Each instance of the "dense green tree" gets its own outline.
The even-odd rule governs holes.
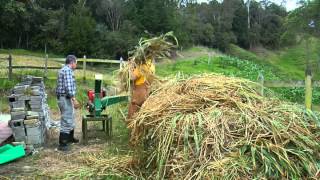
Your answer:
[[[65,51],[68,53],[72,53],[77,55],[80,56],[87,55],[91,53],[92,53],[92,49],[95,42],[94,43],[95,22],[93,18],[91,16],[90,12],[86,6],[86,1],[82,0],[78,0],[80,1],[76,4],[75,4],[70,15],[68,19],[66,32],[65,43],[66,47]]]
[[[109,30],[116,31],[120,29],[124,14],[124,4],[125,4],[124,0],[101,0],[98,7],[97,6],[96,12],[97,16],[101,18],[103,23],[105,23],[107,26]]]
[[[319,36],[319,0],[305,1],[302,7],[288,14],[284,8],[267,0],[258,1],[254,0],[212,0],[207,3],[198,4],[195,0],[92,0],[88,1],[82,0],[46,0],[28,1],[0,0],[0,48],[22,48],[38,50],[42,50],[46,47],[48,51],[64,54],[69,53],[74,53],[80,56],[85,54],[89,56],[98,57],[118,58],[120,56],[126,56],[128,50],[132,49],[140,37],[152,36],[170,31],[174,32],[183,48],[193,45],[202,45],[227,50],[230,43],[235,43],[241,47],[248,48],[261,45],[270,48],[279,48],[280,41],[284,45],[295,43],[294,37],[301,37],[301,32]],[[315,29],[308,26],[310,20],[315,20]],[[250,5],[248,10],[248,1]]]
[[[261,35],[261,43],[266,46],[269,47],[274,48],[278,48],[280,45],[280,39],[283,32],[282,25],[282,19],[280,16],[276,15],[269,15],[265,17],[264,17],[262,22]]]
[[[236,36],[237,40],[237,44],[244,48],[249,48],[248,29],[248,25],[247,16],[248,16],[246,4],[242,1],[243,2],[240,2],[235,12],[235,16],[233,20],[232,26],[232,30]]]
[[[6,42],[7,46],[7,47],[12,48],[12,47],[21,48],[24,32],[25,29],[29,28],[28,24],[28,20],[30,16],[30,15],[27,11],[25,3],[7,0],[1,3],[1,34],[1,41],[2,47],[4,42]]]

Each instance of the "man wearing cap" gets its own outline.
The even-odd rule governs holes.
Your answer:
[[[59,145],[58,150],[63,151],[69,151],[68,143],[78,143],[80,140],[74,138],[75,119],[74,116],[74,108],[78,108],[79,104],[75,98],[76,92],[76,83],[74,75],[74,71],[77,65],[77,58],[73,55],[68,55],[65,62],[65,66],[60,69],[58,73],[56,92],[58,103],[61,115],[61,123],[59,141]]]

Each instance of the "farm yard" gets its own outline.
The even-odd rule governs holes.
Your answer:
[[[239,0],[172,1],[166,0],[108,0],[20,1],[4,0],[0,6],[0,179],[203,179],[320,179],[320,36],[320,0],[303,1]]]
[[[36,154],[11,163],[3,168],[1,168],[1,172],[9,177],[36,177],[63,178],[67,179],[72,178],[89,178],[98,177],[121,178],[125,179],[130,178],[139,178],[151,176],[163,176],[167,173],[174,173],[169,169],[165,169],[159,170],[157,175],[153,172],[149,172],[145,170],[136,170],[138,162],[143,161],[141,158],[151,156],[140,150],[141,155],[139,159],[135,159],[136,151],[138,144],[133,146],[133,141],[130,133],[137,133],[135,128],[130,132],[126,127],[125,117],[120,113],[125,113],[127,106],[125,102],[121,104],[108,107],[106,112],[112,116],[114,124],[113,131],[114,131],[112,141],[105,140],[104,134],[99,131],[90,132],[89,137],[91,137],[88,145],[72,145],[73,152],[69,154],[58,153],[54,150],[57,145],[58,131],[55,129],[49,131],[48,144]],[[273,71],[271,66],[263,65],[250,61],[224,55],[214,50],[201,47],[195,47],[186,51],[180,52],[180,57],[174,60],[166,60],[157,64],[157,74],[165,81],[169,84],[176,79],[180,82],[190,81],[194,78],[203,78],[216,83],[223,84],[223,82],[231,83],[231,88],[243,79],[229,79],[226,77],[236,77],[248,79],[252,81],[256,81],[260,71],[263,73],[265,78],[271,80],[278,80],[283,79]],[[107,68],[97,64],[92,66],[88,65],[87,77],[87,81],[83,82],[83,73],[81,67],[76,71],[77,80],[79,83],[79,90],[78,98],[83,105],[86,101],[86,91],[93,87],[94,74],[97,72],[103,73],[105,85],[110,86],[116,86],[117,82],[116,72],[120,66],[116,65],[111,65]],[[292,89],[279,88],[274,92],[266,88],[266,97],[263,101],[271,101],[267,98],[278,98],[288,102],[287,107],[279,108],[279,113],[294,113],[293,116],[298,116],[302,113],[304,98],[299,96],[304,93],[304,88],[299,88],[301,92],[296,94],[297,99],[292,97],[287,100],[285,100],[298,90]],[[6,94],[12,87],[24,74],[40,76],[44,74],[43,70],[17,70],[14,70],[14,81],[3,80],[2,85],[4,88],[1,100],[1,112],[8,112],[9,108],[6,105]],[[59,113],[54,92],[57,70],[49,70],[48,78],[45,82],[47,91],[49,95],[48,98],[51,114],[54,120],[59,120]],[[190,122],[199,123],[197,116],[203,117],[203,123],[206,124],[205,112],[209,110],[204,109],[204,112],[192,113],[177,115],[173,114],[170,116],[177,116],[177,120],[183,118],[182,116],[188,116]],[[84,108],[77,112],[77,126],[76,133],[78,137],[81,137],[81,114],[87,113]],[[201,132],[192,130],[196,124],[191,124],[183,128],[191,128],[188,136],[200,138],[206,134],[193,134]],[[225,96],[235,90],[227,89],[223,90],[213,88],[212,94],[218,94]],[[260,95],[255,94],[259,96],[248,95],[247,98],[251,98],[252,106],[261,101]],[[29,64],[30,66],[43,64],[43,58],[28,58],[33,59],[33,64]],[[249,83],[248,87],[257,89],[248,89],[250,93],[259,93],[257,85]],[[151,99],[161,95],[162,89],[159,94],[156,92],[147,103],[162,102],[158,100]],[[179,128],[177,133],[182,133],[182,141],[184,142],[186,137],[185,130]],[[179,149],[183,144],[176,144],[173,138],[173,144],[169,145]],[[59,66],[61,62],[50,61],[50,66]],[[214,115],[219,117],[230,116],[222,112]],[[92,123],[91,128],[95,129],[100,128],[99,124]],[[192,107],[199,103],[192,102],[191,91],[189,96]],[[151,111],[147,109],[138,116],[144,116]],[[251,112],[246,112],[249,119],[254,119]],[[13,59],[26,58],[26,57],[13,55]],[[298,172],[292,171],[292,177],[299,176]],[[17,65],[23,65],[24,60],[18,60]],[[168,115],[171,113],[169,109],[162,112]],[[178,106],[184,107],[183,98]],[[193,147],[195,142],[192,139],[189,146]],[[196,149],[187,149],[184,150],[190,153]],[[181,177],[187,177],[191,174],[180,174]],[[236,174],[230,174],[230,178],[236,178]],[[289,103],[289,100],[295,101],[296,105]],[[197,147],[203,142],[199,138]],[[198,88],[197,92],[201,93],[201,87]],[[314,101],[315,108],[319,101]],[[167,134],[170,129],[163,129]],[[158,107],[155,105],[151,105],[147,107]],[[236,172],[239,169],[233,169],[232,172]],[[145,118],[139,117],[137,121]],[[211,76],[210,73],[218,73]],[[219,131],[227,131],[220,128]],[[316,159],[310,159],[307,161],[312,161]],[[226,84],[224,88],[229,88]],[[282,158],[280,153],[278,158]],[[160,167],[155,164],[152,166]],[[204,171],[199,173],[208,173]],[[204,73],[209,75],[201,75]],[[166,103],[165,99],[162,103]],[[274,103],[278,103],[276,99]],[[242,158],[249,158],[245,156]]]

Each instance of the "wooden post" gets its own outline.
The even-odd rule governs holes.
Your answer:
[[[259,73],[258,77],[258,81],[260,85],[260,90],[259,91],[261,96],[264,96],[264,77],[262,73]]]
[[[86,79],[86,55],[84,55],[83,58],[83,80],[85,83]]]
[[[120,60],[120,65],[119,69],[121,70],[123,65],[123,58],[121,56],[119,60]]]
[[[9,61],[8,72],[8,79],[11,80],[12,80],[12,56],[13,55],[9,54],[8,61]]]
[[[48,74],[48,54],[46,54],[45,59],[45,73],[44,77],[47,78]]]
[[[306,75],[305,78],[305,105],[306,109],[307,109],[311,110],[312,106],[312,74],[310,66],[307,66],[307,68],[305,74]]]

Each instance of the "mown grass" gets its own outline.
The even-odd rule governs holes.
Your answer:
[[[239,57],[237,58],[248,60],[262,63],[263,61],[263,59],[252,52],[246,50],[239,47],[239,46],[232,44],[231,44],[228,49],[227,54],[232,55],[230,56]]]
[[[45,57],[45,52],[43,51],[44,52],[38,51],[33,51],[22,49],[0,49],[0,54],[8,54],[17,55],[30,56],[41,57]],[[62,58],[63,56],[64,55],[59,55],[52,53],[47,53],[49,57],[56,58]]]

